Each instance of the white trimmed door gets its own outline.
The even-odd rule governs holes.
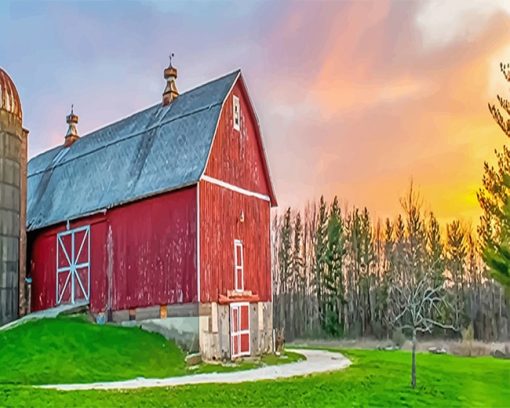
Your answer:
[[[57,234],[56,269],[56,304],[73,304],[79,301],[90,301],[90,226],[86,226],[62,232]]]
[[[246,303],[232,303],[230,306],[231,338],[231,355],[232,359],[242,356],[250,356],[250,320],[249,303]]]

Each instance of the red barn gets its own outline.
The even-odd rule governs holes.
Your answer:
[[[99,317],[118,322],[129,320],[147,320],[165,327],[170,335],[194,343],[206,359],[254,355],[269,351],[272,346],[272,303],[270,257],[270,208],[276,204],[257,119],[240,70],[179,95],[175,83],[177,71],[171,66],[164,71],[167,82],[163,102],[80,138],[76,126],[79,118],[72,113],[67,118],[69,128],[63,144],[35,157],[29,162],[27,223],[29,238],[28,262],[30,266],[32,311],[69,303],[87,302],[92,313]]]

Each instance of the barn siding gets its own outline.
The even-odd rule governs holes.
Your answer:
[[[234,289],[234,239],[243,240],[244,252],[244,289],[258,295],[261,301],[271,301],[270,242],[270,202],[233,191],[206,181],[201,181],[199,186],[200,210],[200,302],[217,302],[220,295],[227,295],[227,291]],[[249,191],[269,196],[272,194],[264,162],[264,157],[256,120],[243,84],[238,80],[227,98],[221,113],[209,160],[205,171],[205,175]],[[241,121],[240,131],[235,130],[233,126],[233,94],[240,98]],[[244,212],[244,223],[239,221],[240,213]]]
[[[91,224],[91,311],[101,312],[106,310],[111,297],[112,310],[118,310],[164,304],[188,303],[197,301],[196,245],[196,187],[192,187],[112,209],[105,214],[87,217],[71,223],[70,228]],[[32,286],[32,309],[39,310],[55,306],[56,302],[55,286],[56,240],[57,233],[65,230],[65,224],[42,231],[37,231],[30,234],[30,239]]]
[[[251,291],[259,296],[261,301],[271,301],[270,249],[269,245],[270,227],[270,205],[268,201],[244,195],[207,182],[200,182],[200,220],[201,294],[200,298],[201,302],[217,302],[220,295],[227,295],[227,290],[234,290],[234,240],[239,239],[243,241],[244,251],[244,288]],[[242,210],[244,214],[244,222],[240,222],[239,217]]]
[[[240,82],[238,80],[227,98],[220,117],[214,142],[205,173],[206,175],[254,192],[269,195],[268,179],[263,162],[264,158],[262,149],[257,132],[258,125],[250,107],[249,101]],[[233,125],[233,94],[240,98],[241,122],[240,131],[234,130]]]

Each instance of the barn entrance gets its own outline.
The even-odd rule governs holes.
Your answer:
[[[73,304],[78,301],[89,301],[90,289],[90,226],[86,226],[62,232],[57,234],[57,250],[56,255],[57,259],[56,272],[56,304]]]
[[[231,340],[231,356],[233,359],[241,356],[250,355],[250,322],[249,303],[232,303],[230,306]]]

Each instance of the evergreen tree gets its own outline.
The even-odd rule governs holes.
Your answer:
[[[303,320],[304,319],[298,318],[304,314],[304,287],[305,283],[304,274],[304,261],[302,253],[303,248],[302,244],[303,238],[303,227],[299,210],[294,218],[293,238],[291,275],[292,277],[291,282],[292,292],[289,297],[290,299],[290,317],[293,324],[292,337],[294,337],[295,333],[302,330]]]
[[[444,249],[441,240],[440,226],[438,221],[433,212],[430,212],[428,217],[427,236],[427,255],[428,259],[426,268],[430,270],[435,286],[442,284],[444,280],[444,255],[443,253]]]
[[[492,245],[486,245],[483,254],[483,258],[489,269],[491,277],[501,284],[506,291],[507,295],[510,295],[510,237],[506,236],[499,241],[501,242],[493,242]],[[510,220],[510,201],[503,209],[503,217],[508,220]],[[509,184],[508,179],[504,184]]]
[[[467,250],[465,238],[465,233],[459,221],[456,220],[447,225],[446,263],[452,286],[453,292],[453,301],[451,302],[455,312],[454,323],[455,327],[462,327],[465,319],[464,296],[465,269],[466,263]]]
[[[301,288],[302,283],[304,279],[303,271],[304,265],[304,260],[302,254],[303,228],[300,212],[297,212],[295,219],[294,226],[293,250],[292,253],[292,275],[296,283],[295,288]]]
[[[510,212],[508,207],[510,194],[510,149],[504,145],[503,151],[496,152],[497,160],[496,168],[484,163],[483,188],[479,191],[478,197],[483,213],[478,231],[482,240],[484,259],[490,269],[492,277],[508,289],[510,276],[508,270],[510,266],[507,258],[510,248]],[[499,106],[488,103],[489,110],[495,121],[506,136],[510,138],[510,102],[504,97],[497,95]],[[510,64],[500,64],[500,68],[507,82],[510,82]]]
[[[391,271],[393,273],[392,280],[401,284],[406,284],[406,277],[404,273],[406,268],[406,243],[405,228],[404,219],[400,213],[397,217],[394,227],[394,262],[393,267]]]
[[[325,317],[323,301],[324,303],[323,294],[323,285],[326,255],[327,245],[327,233],[328,213],[326,203],[322,195],[320,199],[318,218],[314,244],[315,250],[315,282],[319,313],[319,316],[321,327],[324,327]]]
[[[360,254],[361,264],[359,280],[359,294],[361,310],[361,323],[363,332],[366,332],[371,324],[372,316],[374,312],[375,301],[373,299],[373,293],[370,292],[374,282],[374,278],[372,271],[376,260],[374,248],[373,235],[373,230],[369,213],[367,208],[365,207],[361,215],[360,222],[360,248],[361,252]]]
[[[401,200],[401,205],[405,213],[406,233],[406,243],[404,252],[405,256],[405,270],[407,274],[406,278],[410,283],[420,279],[425,270],[426,236],[423,218],[422,217],[422,203],[421,198],[415,190],[412,181],[409,190]]]
[[[343,260],[345,251],[344,246],[344,239],[343,223],[337,197],[335,195],[331,208],[327,229],[326,267],[324,277],[324,285],[325,297],[324,301],[325,311],[325,330],[332,335],[337,335],[341,334],[343,329],[341,312],[344,302],[344,294],[342,270],[343,270]]]
[[[292,273],[292,235],[291,212],[290,206],[283,215],[283,219],[281,223],[279,234],[279,246],[278,253],[280,293],[280,301],[284,305],[279,307],[280,317],[280,322],[283,322],[283,329],[286,330],[286,317],[290,308],[287,300],[289,291],[289,279]]]

